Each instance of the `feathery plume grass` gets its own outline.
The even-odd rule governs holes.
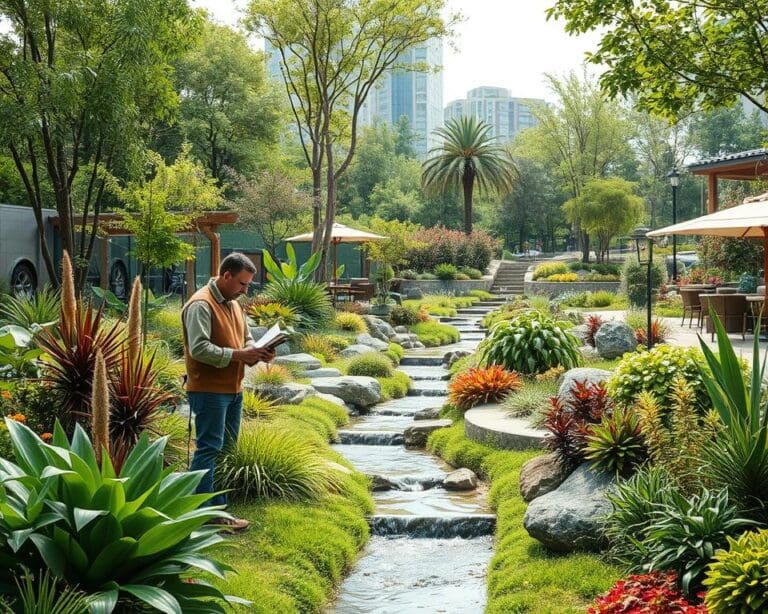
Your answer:
[[[109,403],[108,380],[106,365],[101,349],[98,349],[96,355],[92,391],[91,413],[92,423],[92,439],[97,459],[101,464],[103,451],[109,454],[110,445],[109,434]]]
[[[62,257],[62,279],[61,302],[61,318],[62,332],[66,335],[71,330],[75,323],[77,303],[76,300],[74,277],[72,265],[68,252],[65,250]]]
[[[129,361],[131,365],[135,365],[142,356],[142,328],[141,299],[142,287],[140,277],[136,276],[132,289],[129,302],[127,327],[128,335],[128,351]]]

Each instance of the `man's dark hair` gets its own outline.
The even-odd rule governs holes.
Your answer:
[[[256,267],[250,259],[242,253],[235,252],[228,255],[221,261],[219,269],[219,276],[223,275],[225,272],[229,272],[231,275],[235,275],[245,270],[254,275],[257,271]]]

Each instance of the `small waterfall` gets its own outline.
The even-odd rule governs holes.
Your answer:
[[[442,356],[405,356],[400,360],[400,365],[405,366],[442,366]]]
[[[496,517],[490,514],[474,514],[470,515],[442,516],[376,515],[369,518],[372,534],[379,536],[406,536],[412,538],[447,538],[460,537],[464,539],[492,535],[495,529]]]
[[[412,389],[408,391],[408,396],[440,397],[444,397],[448,395],[448,391],[444,388],[442,389]]]
[[[398,432],[384,431],[354,431],[344,430],[338,432],[338,439],[340,444],[365,445],[375,445],[388,446],[403,445],[404,441],[403,434]]]

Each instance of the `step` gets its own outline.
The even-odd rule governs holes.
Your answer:
[[[442,356],[429,356],[407,355],[401,359],[400,364],[402,366],[440,366],[443,364],[443,360]]]
[[[465,539],[494,534],[497,517],[492,514],[460,514],[458,515],[423,516],[387,515],[376,515],[369,517],[368,521],[373,535],[382,536],[393,536],[400,535],[412,538],[452,538],[459,537]]]
[[[412,397],[444,397],[448,395],[448,391],[445,387],[445,384],[443,384],[443,388],[439,389],[438,388],[432,389],[410,389],[407,394],[407,396]]]
[[[404,439],[402,433],[386,431],[360,431],[338,430],[338,440],[340,444],[357,445],[375,445],[379,446],[398,445],[404,445]]]

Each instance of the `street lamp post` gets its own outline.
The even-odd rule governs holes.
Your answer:
[[[632,234],[632,238],[635,243],[637,254],[639,264],[647,267],[646,291],[647,329],[646,342],[649,350],[653,347],[652,328],[652,276],[653,254],[653,240],[646,236],[650,229],[646,227],[635,228]],[[645,256],[642,255],[645,251]]]
[[[680,176],[675,167],[667,174],[672,190],[672,223],[677,224],[677,217],[676,213],[677,205],[677,189],[679,185]],[[673,252],[672,275],[674,283],[677,283],[677,240],[676,235],[673,235]]]

